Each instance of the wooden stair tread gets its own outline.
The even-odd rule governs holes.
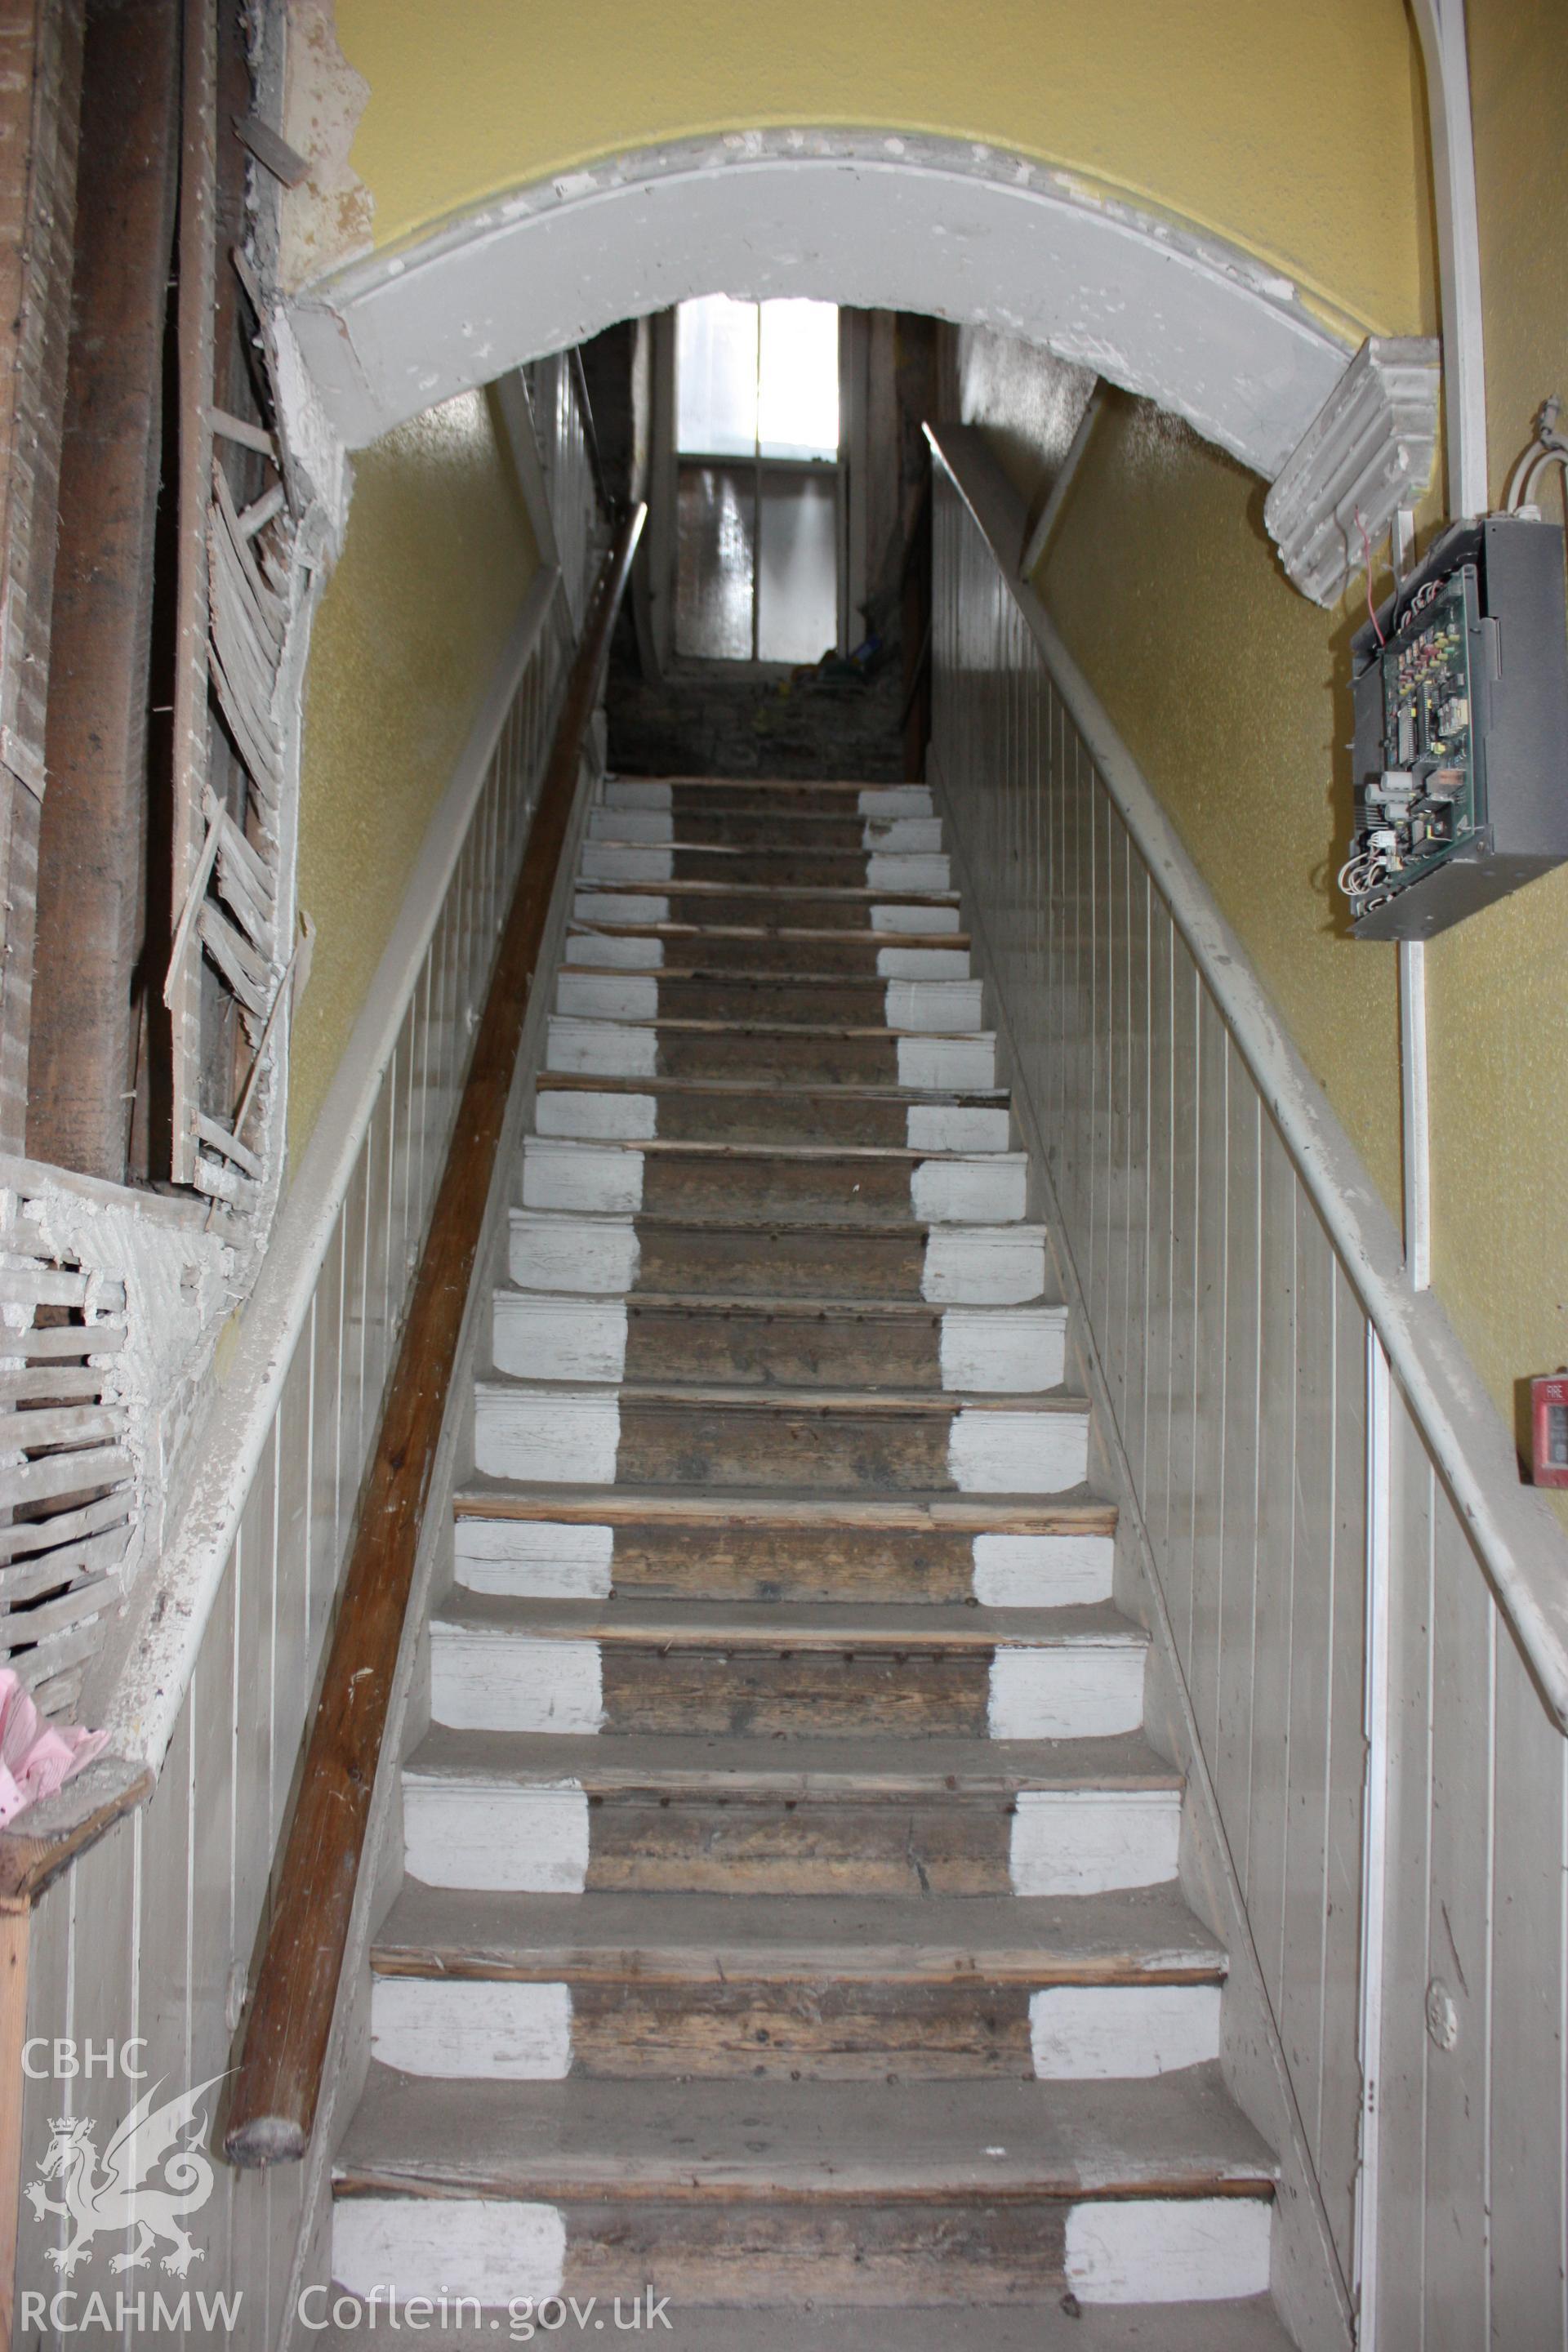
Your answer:
[[[379,1973],[469,1978],[574,1976],[704,1983],[716,1975],[789,1981],[813,1975],[922,1983],[980,1978],[1029,1984],[1217,1981],[1226,1973],[1226,1957],[1173,1886],[1069,1897],[841,1897],[598,1892],[572,1895],[518,1895],[435,1889],[406,1880],[374,1939],[372,1964]]]
[[[1184,1776],[1136,1732],[1085,1740],[1017,1741],[956,1738],[752,1738],[744,1735],[517,1733],[462,1730],[434,1726],[404,1767],[409,1785],[580,1786],[592,1794],[620,1795],[641,1790],[700,1797],[872,1801],[898,1798],[1006,1800],[1026,1790],[1181,1790]]]
[[[765,792],[785,796],[821,793],[857,795],[866,792],[886,793],[921,788],[906,782],[870,782],[851,778],[807,779],[776,776],[616,772],[605,776],[605,785],[660,785],[703,792]]]
[[[771,1097],[816,1098],[828,1092],[837,1100],[894,1101],[910,1107],[971,1108],[1005,1108],[1011,1100],[1007,1088],[951,1090],[858,1080],[835,1083],[701,1076],[620,1076],[593,1073],[541,1071],[536,1083],[538,1091],[552,1091],[753,1097],[763,1092]]]
[[[1293,2352],[1293,2344],[1268,2299],[1152,2306],[1078,2305],[1066,2312],[1059,2298],[1050,2302],[995,2304],[978,2307],[806,2304],[768,2308],[671,2303],[656,2339],[670,2352],[842,2352],[851,2344],[857,2352]],[[401,2316],[395,2326],[366,2315],[363,2325],[310,2337],[327,2352],[405,2352],[407,2322]],[[425,2352],[472,2352],[479,2343],[506,2343],[509,2321],[498,2312],[482,2315],[479,2332],[433,2326],[418,2336]],[[492,2337],[481,2331],[497,2315],[500,2332]]]
[[[476,1477],[453,1498],[457,1518],[622,1525],[650,1521],[700,1529],[752,1526],[780,1529],[854,1528],[888,1533],[1113,1534],[1117,1525],[1117,1506],[1087,1491],[1026,1499],[910,1492],[879,1497],[765,1489],[661,1486],[534,1486]]]
[[[676,921],[614,923],[597,915],[591,919],[573,917],[570,937],[576,939],[598,935],[666,940],[710,939],[785,939],[804,941],[816,940],[840,948],[847,940],[879,949],[903,948],[967,950],[973,945],[972,935],[964,930],[904,932],[867,929],[863,933],[807,926],[706,924]],[[879,903],[905,903],[909,893],[879,894]],[[643,895],[664,895],[663,891],[643,885]]]
[[[1271,2196],[1277,2167],[1261,2140],[1226,2094],[1215,2065],[1137,2083],[948,2081],[934,2085],[647,2079],[630,2098],[626,2083],[581,2077],[549,2083],[413,2080],[373,2065],[361,2105],[333,2165],[337,2191],[531,2199],[761,2198],[1048,2200],[1100,2195]]]
[[[593,848],[623,848],[742,858],[755,856],[797,856],[805,849],[812,856],[863,866],[868,856],[875,855],[909,856],[939,856],[941,851],[910,851],[876,845],[787,841],[775,843],[756,840],[731,842],[694,840],[679,836],[655,843],[637,835],[599,833],[592,836]],[[741,817],[747,813],[734,810],[728,813]],[[796,822],[806,823],[810,818],[796,818]]]
[[[695,1318],[731,1316],[741,1318],[867,1322],[921,1321],[936,1326],[945,1313],[955,1311],[1007,1318],[1042,1315],[1061,1319],[1068,1311],[1062,1303],[1040,1300],[1016,1305],[977,1305],[957,1309],[921,1299],[860,1297],[773,1297],[750,1294],[677,1293],[641,1288],[626,1296],[628,1316],[689,1314]],[[602,1302],[603,1294],[558,1292],[540,1293],[503,1285],[497,1294]]]
[[[759,1239],[792,1234],[845,1235],[906,1240],[923,1234],[995,1233],[1034,1240],[1045,1238],[1047,1227],[1036,1221],[1014,1220],[980,1223],[908,1217],[837,1215],[827,1221],[817,1211],[795,1218],[769,1208],[752,1216],[653,1213],[644,1211],[513,1208],[512,1219],[556,1218],[598,1220],[609,1225],[634,1217],[640,1234],[738,1234]]]
[[[891,986],[979,987],[978,979],[960,974],[901,977],[876,973],[850,974],[821,969],[802,970],[664,964],[646,968],[584,961],[568,954],[559,968],[560,972],[624,981],[629,978],[761,990],[810,989],[885,991]],[[947,935],[939,935],[937,944],[945,949]]]
[[[720,1020],[661,1014],[651,1017],[572,1012],[551,1015],[553,1020],[597,1025],[605,1029],[637,1029],[679,1034],[812,1037],[828,1040],[901,1039],[937,1042],[980,1042],[993,1040],[994,1033],[984,1029],[942,1031],[838,1024],[794,1023],[779,1021]]]
[[[1142,1631],[1108,1602],[1049,1609],[992,1608],[979,1603],[816,1603],[689,1600],[650,1601],[636,1595],[588,1601],[518,1599],[458,1589],[435,1611],[434,1623],[458,1631],[520,1634],[537,1639],[690,1647],[900,1654],[926,1649],[988,1651],[1000,1646],[1063,1647],[1083,1644],[1142,1650],[1148,1643]]]
[[[757,898],[774,899],[826,899],[891,905],[921,904],[956,906],[960,896],[956,889],[921,890],[891,886],[879,888],[865,885],[821,885],[676,877],[635,881],[578,876],[575,887],[582,894],[668,898],[710,896],[721,898]],[[925,945],[952,943],[949,934],[925,938]],[[877,933],[878,944],[887,944],[883,935]]]
[[[1089,1411],[1086,1397],[1059,1389],[1016,1391],[968,1391],[865,1387],[845,1390],[784,1385],[624,1381],[616,1384],[548,1380],[540,1381],[492,1374],[478,1382],[479,1393],[526,1400],[546,1395],[600,1400],[611,1393],[622,1406],[802,1412],[818,1416],[865,1413],[879,1417],[929,1418],[950,1415],[957,1411],[1080,1415]]]
[[[903,1145],[860,1145],[839,1143],[731,1142],[702,1139],[661,1138],[564,1137],[529,1138],[552,1148],[563,1145],[599,1151],[632,1151],[660,1157],[688,1157],[715,1160],[776,1160],[794,1163],[859,1162],[911,1164],[984,1161],[987,1167],[1026,1165],[1026,1153],[1014,1150],[975,1150],[926,1149]]]

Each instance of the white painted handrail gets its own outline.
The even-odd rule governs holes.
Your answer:
[[[1279,1020],[1243,947],[1033,587],[1015,575],[1024,521],[1022,503],[979,428],[945,426],[928,433],[934,454],[981,531],[1106,788],[1154,879],[1279,1131],[1370,1322],[1547,1708],[1559,1730],[1568,1732],[1568,1539],[1540,1497],[1521,1484],[1513,1442],[1434,1294],[1406,1287],[1399,1234],[1351,1143]]]

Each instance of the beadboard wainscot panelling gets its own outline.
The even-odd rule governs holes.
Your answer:
[[[1431,1299],[1402,1287],[1396,1236],[1239,950],[1034,593],[1003,570],[1020,520],[981,436],[946,429],[936,439],[933,772],[1021,1115],[1036,1129],[1051,1197],[1043,1203],[1101,1427],[1100,1457],[1120,1465],[1125,1521],[1147,1545],[1125,1598],[1149,1623],[1175,1692],[1169,1733],[1217,1840],[1216,1919],[1235,1959],[1226,2029],[1237,2090],[1284,2158],[1275,2287],[1303,2343],[1345,2341],[1359,2296],[1362,2343],[1388,2352],[1568,2342],[1568,1782],[1558,1532],[1519,1487],[1506,1434]],[[1387,1832],[1367,1842],[1369,1573],[1387,1615],[1388,1737],[1373,1742]],[[1392,1363],[1386,1447],[1372,1444],[1373,1362]],[[1363,1951],[1368,1871],[1376,1873],[1384,1931]],[[1266,2006],[1267,2051],[1245,2024],[1250,1982]]]

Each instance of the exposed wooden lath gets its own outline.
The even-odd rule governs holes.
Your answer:
[[[172,1178],[243,1209],[258,1202],[268,1168],[268,1092],[258,1086],[262,1054],[275,1047],[284,989],[300,982],[292,923],[279,917],[279,879],[285,842],[286,729],[282,679],[291,616],[300,602],[300,540],[310,505],[280,429],[217,404],[210,318],[216,266],[213,180],[216,89],[210,0],[190,0],[186,25],[185,179],[182,202],[181,427],[181,638],[175,708],[174,900],[180,911],[163,992],[174,1024]],[[274,351],[263,290],[248,257],[237,248],[227,257],[255,320],[269,414],[278,415]],[[272,478],[256,488],[258,457]],[[258,1131],[238,1132],[255,1112]],[[195,289],[187,317],[186,281]]]
[[[0,1200],[0,1661],[16,1670],[45,1715],[68,1714],[76,1703],[85,1665],[100,1645],[104,1612],[117,1606],[135,1511],[134,1464],[127,1444],[127,1412],[116,1393],[115,1370],[127,1337],[125,1284],[30,1244],[15,1194]]]

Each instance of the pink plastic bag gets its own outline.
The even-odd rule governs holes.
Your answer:
[[[110,1735],[70,1727],[57,1727],[44,1724],[33,1701],[13,1669],[0,1669],[0,1828],[30,1804],[53,1793],[101,1751]]]

